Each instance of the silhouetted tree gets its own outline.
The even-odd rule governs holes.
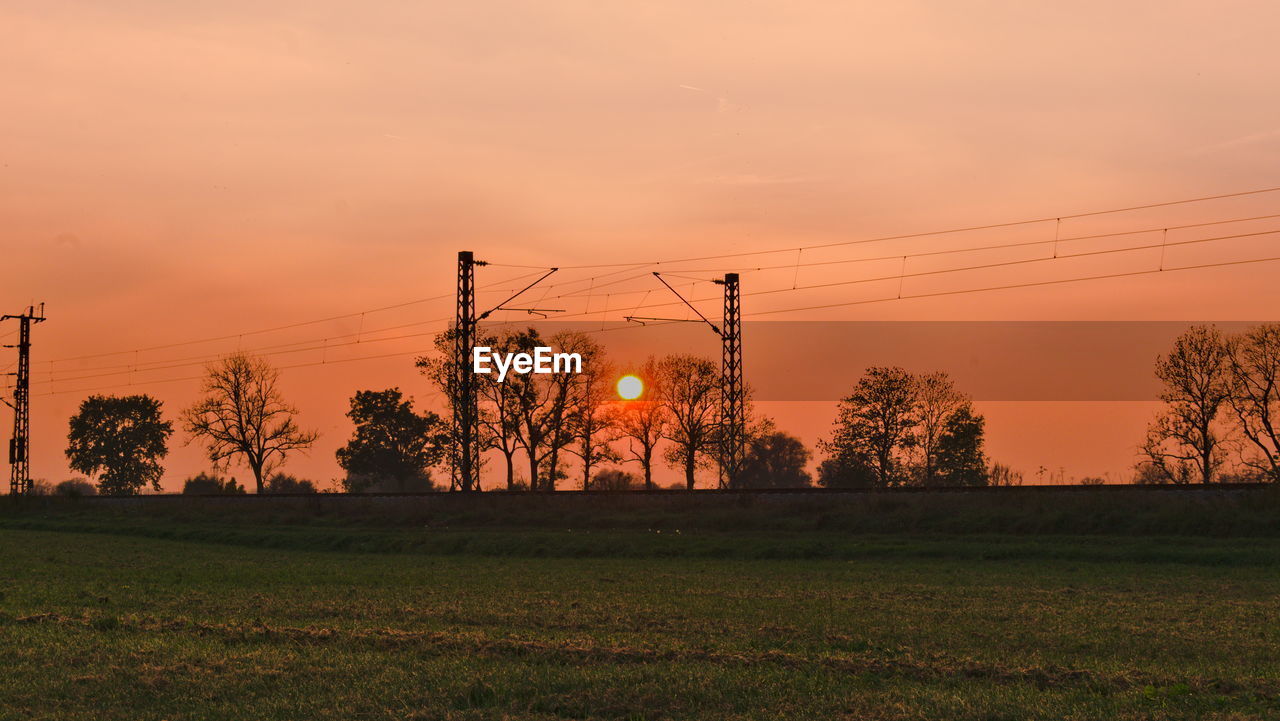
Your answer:
[[[422,374],[428,377],[442,395],[446,408],[446,414],[451,418],[456,418],[464,399],[459,380],[459,369],[454,360],[456,329],[450,328],[436,335],[434,339],[435,356],[422,356],[416,359],[416,365]],[[483,413],[478,417],[480,437],[474,440],[482,448],[489,447],[494,440],[488,432],[489,427],[484,424],[485,417]],[[363,488],[376,480],[349,475],[346,483],[349,490]],[[458,436],[460,430],[451,421],[447,427],[450,448],[457,449],[461,440]],[[482,390],[483,377],[476,377],[477,403]],[[511,483],[510,459],[508,455],[508,483]],[[488,337],[485,342],[492,342],[494,338]],[[464,363],[470,363],[469,359],[464,359]]]
[[[246,493],[244,486],[236,482],[234,478],[224,479],[218,476],[200,471],[196,476],[185,479],[182,493],[188,495],[242,495]]]
[[[295,422],[296,409],[285,402],[277,387],[278,373],[264,358],[237,353],[207,366],[202,390],[203,398],[183,412],[184,429],[192,438],[203,442],[210,460],[216,467],[224,467],[237,457],[241,458],[254,474],[257,493],[263,493],[265,476],[292,452],[308,449],[318,437],[317,433],[300,429]]]
[[[929,486],[951,484],[939,477],[939,457],[941,440],[952,417],[963,410],[972,415],[970,399],[958,391],[949,375],[943,371],[914,377],[913,381],[917,420],[914,445],[919,459],[914,481],[920,485]]]
[[[600,356],[584,364],[574,409],[570,415],[571,433],[575,441],[566,448],[581,461],[583,491],[593,487],[592,472],[600,463],[620,462],[621,458],[612,443],[618,438],[616,405],[610,402],[613,389],[614,366],[605,359],[602,352]]]
[[[873,367],[861,378],[851,394],[841,401],[831,440],[821,442],[820,447],[830,456],[837,459],[824,476],[832,480],[842,476],[852,483],[860,466],[868,466],[874,473],[874,484],[882,487],[901,485],[906,479],[902,454],[914,444],[913,430],[918,420],[914,381],[909,373],[898,367]]]
[[[552,336],[550,345],[560,352],[578,354],[581,358],[583,373],[554,373],[544,376],[548,384],[554,389],[553,396],[560,407],[558,421],[552,424],[544,466],[545,490],[555,490],[556,481],[568,476],[561,468],[561,454],[568,449],[579,439],[584,410],[589,401],[588,394],[588,380],[599,381],[598,370],[589,370],[602,364],[604,353],[602,346],[586,334],[574,331],[562,331]],[[599,391],[599,383],[592,383],[594,387]]]
[[[529,462],[529,490],[555,490],[556,482],[565,475],[561,467],[560,453],[576,439],[572,421],[584,396],[581,374],[574,373],[524,374],[508,374],[504,382],[511,384],[515,400],[516,436]],[[598,343],[582,333],[565,331],[556,334],[544,341],[536,329],[530,328],[512,337],[513,351],[532,355],[539,346],[553,347],[559,352],[580,354],[584,368],[594,364],[603,351]]]
[[[1194,326],[1181,335],[1168,355],[1158,357],[1155,373],[1165,386],[1160,398],[1166,406],[1150,425],[1142,450],[1145,456],[1143,465],[1164,482],[1181,483],[1197,482],[1210,483],[1225,460],[1225,450],[1218,417],[1231,398],[1231,366],[1228,345],[1220,332],[1212,326]]]
[[[344,484],[349,492],[362,492],[376,486],[379,490],[393,492],[430,489],[430,468],[445,460],[449,435],[445,422],[436,414],[429,411],[418,413],[413,408],[413,401],[404,399],[398,387],[381,391],[358,391],[350,400],[350,408],[347,415],[356,426],[351,439],[335,453],[339,465],[349,474]]]
[[[1239,430],[1254,453],[1243,457],[1243,465],[1272,481],[1280,481],[1280,324],[1271,323],[1255,327],[1232,339],[1229,346],[1230,380],[1229,403],[1234,413]]]
[[[503,457],[505,465],[505,487],[509,490],[515,490],[514,469],[514,458],[519,448],[518,428],[519,418],[517,411],[519,385],[496,381],[496,373],[477,376],[477,392],[479,404],[479,421],[481,436],[480,442],[483,448],[497,450]],[[514,332],[507,332],[501,335],[491,335],[478,340],[478,344],[490,347],[496,352],[508,353],[517,351]]]
[[[133,495],[149,484],[158,492],[163,471],[159,461],[167,455],[167,442],[173,430],[170,422],[161,419],[161,402],[147,395],[115,396],[100,396],[94,395],[82,402],[77,414],[70,419],[69,443],[66,453],[71,469],[90,475],[99,475],[98,488],[105,495]]]
[[[720,374],[716,364],[707,359],[689,355],[678,354],[665,357],[658,361],[656,368],[659,383],[663,391],[660,401],[664,408],[666,420],[664,438],[670,442],[664,458],[670,466],[683,470],[687,490],[694,488],[696,467],[708,465],[715,460],[719,402]]]
[[[809,487],[811,479],[805,468],[810,458],[810,452],[799,438],[772,428],[772,424],[767,424],[764,431],[753,434],[749,441],[735,487],[746,488],[790,488]]]
[[[936,441],[936,459],[934,471],[938,482],[944,486],[980,486],[988,484],[987,461],[983,448],[985,420],[967,405],[962,405],[948,416]]]
[[[645,490],[653,490],[652,470],[655,450],[665,434],[667,419],[667,410],[663,401],[664,391],[657,361],[650,356],[636,374],[644,382],[644,392],[638,399],[621,402],[618,406],[618,424],[621,440],[627,440],[627,460],[641,465]]]

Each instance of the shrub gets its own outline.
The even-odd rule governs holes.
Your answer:
[[[72,478],[59,483],[53,488],[56,495],[74,498],[97,495],[97,490],[95,486],[87,480],[83,478]]]
[[[264,487],[264,492],[268,494],[312,494],[317,493],[317,488],[312,481],[296,477],[279,471],[268,478]]]
[[[203,472],[185,480],[182,493],[189,495],[237,495],[246,493],[244,486],[237,483],[234,478],[226,479],[207,473]]]
[[[383,477],[375,477],[371,475],[350,473],[341,482],[343,489],[349,493],[423,493],[437,490],[428,473],[424,472],[415,476],[397,478]]]
[[[633,490],[639,488],[642,484],[641,480],[634,474],[615,468],[608,468],[597,473],[592,479],[591,488],[595,490]]]

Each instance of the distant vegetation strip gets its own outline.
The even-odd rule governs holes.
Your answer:
[[[216,523],[181,523],[166,519],[0,516],[0,529],[81,534],[100,534],[172,541],[296,551],[508,558],[639,558],[772,560],[783,561],[888,559],[954,561],[995,561],[1172,564],[1217,567],[1280,567],[1280,540],[1272,538],[1196,538],[1169,536],[1046,536],[911,534],[846,534],[831,532],[588,529],[412,528],[380,528],[365,526],[263,525]]]

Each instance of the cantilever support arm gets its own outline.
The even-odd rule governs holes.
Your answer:
[[[504,305],[510,302],[538,284],[554,273],[558,271],[558,268],[550,268],[549,271],[522,289],[492,308],[479,315],[477,320],[483,320],[495,311],[502,310]]]
[[[689,308],[719,336],[723,338],[723,333],[717,326],[708,319],[695,307],[668,283],[661,277],[660,273],[655,271],[653,275]]]

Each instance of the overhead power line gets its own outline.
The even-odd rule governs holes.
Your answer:
[[[745,317],[752,317],[890,302],[912,299],[936,297],[1055,285],[1079,282],[1224,267],[1240,266],[1280,261],[1280,256],[1267,257],[1159,268],[1155,268],[1036,281],[994,285],[963,289],[896,295],[887,297],[837,302],[745,313]],[[281,370],[397,357],[416,356],[431,352],[433,348],[348,358],[318,361],[280,366]],[[186,376],[182,377],[118,383],[84,388],[50,390],[37,395],[44,396],[91,392],[134,385],[199,380],[201,376]],[[591,333],[633,329],[637,326],[620,326],[616,328],[583,331]],[[797,290],[780,288],[748,294],[761,295]],[[660,303],[637,306],[642,307],[657,307],[680,303],[676,301],[672,303]],[[1037,259],[1043,262],[1067,259],[1066,257]],[[498,322],[496,326],[511,325],[513,322]],[[703,302],[715,299],[705,298],[691,302]],[[660,321],[647,325],[662,325],[666,323]],[[897,276],[889,276],[883,279],[893,280]]]
[[[903,295],[891,297],[840,302],[757,312],[747,315],[756,316],[806,311],[919,298],[925,298],[1044,286],[1154,274],[1244,265],[1280,261],[1280,255],[1272,257],[1227,261],[1181,266],[1110,273],[1070,278],[987,286],[984,287]]]
[[[990,230],[1076,219],[1217,200],[1251,196],[1280,192],[1280,186],[1259,189],[1123,207],[1014,221],[967,226],[921,232],[864,238],[820,244],[692,257],[666,259],[642,264],[634,263],[615,263],[570,265],[558,266],[563,269],[583,269],[616,267],[626,265],[643,267],[657,265],[812,250],[844,246]]]
[[[1269,188],[1041,218],[787,248],[644,262],[560,266],[581,269],[611,269],[591,276],[544,284],[537,305],[549,300],[605,297],[605,308],[568,312],[558,318],[606,317],[611,313],[633,314],[638,310],[671,306],[671,302],[645,303],[650,289],[616,289],[627,283],[652,275],[639,269],[705,260],[753,257],[772,253],[795,252],[796,262],[761,265],[738,272],[796,269],[796,277],[783,287],[742,294],[753,297],[851,285],[942,275],[1092,256],[1102,256],[1160,248],[1162,257],[1168,248],[1275,234],[1275,230],[1168,241],[1169,231],[1278,219],[1280,213],[1239,217],[1107,233],[1000,243],[866,257],[801,262],[803,251],[1020,226],[1131,211],[1278,192],[1280,187]],[[150,382],[132,377],[217,360],[224,352],[55,371],[55,364],[144,353],[204,343],[224,342],[346,319],[452,298],[452,294],[442,294],[364,310],[237,333],[122,350],[46,360],[48,371],[34,374],[33,381],[45,385],[94,378],[130,375],[133,383]],[[1054,245],[1056,252],[1066,243],[1162,232],[1162,241],[1041,257],[908,272],[911,259]],[[365,343],[387,342],[432,335],[447,317],[377,328],[321,337],[243,349],[270,355],[319,352]],[[799,269],[876,262],[901,261],[898,273],[803,285],[798,282]],[[1141,271],[901,296],[907,298],[1055,284],[1159,272],[1155,270]],[[531,272],[477,286],[477,290],[500,292],[511,283],[546,274],[550,267],[493,263],[491,267],[507,267]],[[679,273],[717,272],[725,268],[678,268],[663,275],[695,281],[680,288],[692,288],[711,281]],[[890,298],[772,310],[749,314],[763,315],[898,299]],[[1167,268],[1163,270],[1194,269],[1270,261],[1266,258]],[[378,338],[380,333],[427,325],[425,331]],[[638,302],[610,304],[608,298],[643,294]],[[692,298],[693,302],[707,302],[721,298],[718,294],[713,298]],[[549,294],[554,288],[566,288],[565,293]]]
[[[1094,257],[1166,247],[1173,247],[1276,234],[1280,233],[1280,229],[1251,233],[1235,234],[1164,243],[1154,243],[1070,254],[1024,259],[908,273],[904,270],[896,273],[871,277],[805,285],[790,285],[769,290],[749,292],[742,295],[750,297],[883,281],[898,280],[916,277],[948,274],[1062,260],[1083,257]],[[679,306],[681,301],[662,301],[631,306],[632,310]],[[719,296],[691,299],[693,303],[719,301]],[[589,311],[557,316],[561,319],[591,315]],[[889,257],[889,259],[901,259],[902,255]],[[1158,267],[1149,272],[1159,272]]]
[[[451,292],[439,295],[405,301],[389,305],[341,314],[253,330],[170,343],[139,347],[123,350],[64,357],[41,361],[49,364],[159,350],[191,345],[232,340],[340,320],[357,318],[364,315],[388,311],[425,303],[453,298]],[[487,284],[480,289],[488,290],[494,286],[502,285],[535,275],[535,273],[528,273]]]
[[[1178,247],[1278,234],[1279,229],[1173,241],[1163,241],[1107,249],[986,263],[947,268],[908,272],[905,263],[896,273],[801,285],[794,284],[743,294],[754,297],[890,281],[902,282],[909,279],[1069,260],[1075,258],[1094,257]],[[221,355],[202,355],[178,359],[76,370],[73,376],[42,375],[36,382],[42,385],[113,376],[137,374],[200,365],[216,359]],[[244,350],[269,356],[328,350],[362,344],[394,341],[434,335],[435,329],[386,337],[363,337],[353,341],[333,342],[333,338],[320,339],[252,348]],[[1026,287],[1130,275],[1136,273],[1122,273],[1117,276],[1108,274],[1018,285],[1002,285],[976,289],[972,292],[1007,288]],[[673,306],[686,302],[682,299],[621,307],[616,310],[633,314],[638,310]],[[1059,239],[1059,242],[1134,234],[1138,232],[1156,232],[1154,230]],[[579,318],[595,315],[597,311],[585,310],[562,315],[557,318]],[[836,303],[831,305],[806,306],[793,309],[797,311],[841,306]],[[441,318],[408,325],[427,325],[446,322],[449,318]],[[717,296],[691,299],[693,303],[720,300]],[[930,297],[934,294],[902,294],[900,298]],[[775,310],[745,314],[750,316],[793,311]],[[370,334],[394,330],[394,326],[364,332]],[[904,256],[889,256],[879,260],[916,257],[908,254]],[[944,292],[937,295],[951,295],[968,291],[961,290]],[[1220,223],[1188,224],[1180,227],[1195,227]],[[512,325],[518,321],[503,321],[494,325]],[[1159,272],[1162,268],[1154,268],[1137,274]],[[858,305],[864,301],[854,301],[846,305]],[[937,255],[931,252],[918,254],[922,256]],[[352,338],[355,333],[335,338]],[[1162,270],[1178,270],[1182,267],[1170,267]],[[881,302],[888,299],[877,299],[869,302]],[[1045,245],[1038,241],[1029,245]],[[696,282],[681,287],[696,286]],[[1215,267],[1211,264],[1197,267]]]

